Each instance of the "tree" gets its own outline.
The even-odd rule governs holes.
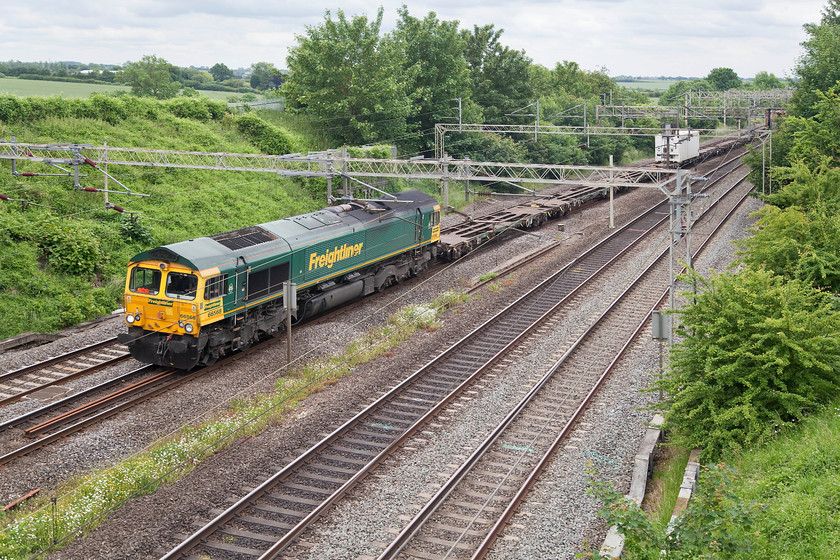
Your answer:
[[[384,10],[380,6],[376,18],[370,22],[366,16],[356,16],[348,20],[340,9],[335,20],[327,10],[324,22],[319,26],[307,27],[307,33],[296,37],[297,44],[291,48],[287,59],[288,73],[283,92],[290,110],[305,110],[312,116],[322,119],[327,133],[332,140],[353,145],[369,142],[388,141],[403,136],[406,130],[405,118],[411,113],[411,104],[404,82],[398,79],[402,71],[401,51],[394,41],[379,35]]]
[[[727,450],[736,450],[769,441],[775,434],[840,395],[840,378],[836,375],[840,364],[840,313],[832,296],[799,280],[782,278],[762,269],[748,269],[735,275],[717,274],[706,280],[691,270],[683,279],[700,285],[703,289],[693,297],[695,301],[680,310],[679,343],[672,348],[670,369],[652,384],[666,396],[658,406],[664,409],[666,428],[671,431],[673,444],[689,448],[703,448],[703,458],[715,459]]]
[[[840,293],[840,217],[824,203],[818,203],[815,207],[805,210],[798,206],[791,206],[784,209],[768,204],[758,212],[760,218],[753,227],[752,235],[740,243],[746,250],[741,261],[755,268],[763,267],[779,276],[797,279],[819,288],[827,289],[834,293]]]
[[[742,85],[742,81],[731,68],[718,67],[711,70],[706,79],[716,91],[725,91],[738,88]]]
[[[772,73],[769,73],[765,71],[762,71],[757,73],[753,81],[754,88],[758,90],[767,90],[779,88],[784,88],[784,83]]]
[[[232,71],[229,67],[222,63],[217,63],[211,67],[209,71],[213,78],[217,82],[222,82],[228,79],[230,79],[234,76]]]
[[[167,99],[176,96],[182,85],[172,78],[172,71],[179,70],[165,60],[154,55],[144,55],[139,62],[126,63],[125,67],[117,73],[117,80],[131,86],[133,94],[139,96],[149,96],[161,99]]]
[[[840,52],[840,0],[829,0],[822,12],[822,17],[819,24],[808,23],[803,26],[809,38],[802,45],[805,52],[800,58],[794,70],[799,79],[791,104],[791,112],[796,115],[806,117],[812,116],[815,112],[814,107],[818,101],[817,92],[826,92],[840,82],[840,64],[838,64],[838,52]]]
[[[250,84],[252,88],[262,90],[273,89],[282,83],[281,72],[272,63],[266,62],[258,62],[251,65],[252,71],[250,79]]]
[[[475,122],[481,112],[471,102],[471,86],[468,67],[463,55],[463,42],[458,31],[458,21],[439,21],[435,13],[431,12],[422,20],[410,16],[405,5],[399,11],[400,18],[392,35],[394,42],[402,47],[403,77],[417,116],[407,118],[409,130],[419,132],[418,141],[412,146],[406,146],[407,151],[414,153],[426,152],[433,148],[433,135],[429,133],[436,123],[452,119],[455,114],[452,107],[458,107],[455,98],[460,98],[464,122]]]
[[[530,82],[532,61],[521,51],[516,51],[498,43],[503,29],[495,30],[493,25],[475,26],[472,31],[466,30],[460,31],[465,44],[464,51],[473,85],[473,99],[483,109],[485,121],[495,123],[501,122],[505,115],[523,107],[535,101],[535,94]]]

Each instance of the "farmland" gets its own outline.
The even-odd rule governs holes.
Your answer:
[[[95,93],[106,93],[119,91],[128,93],[131,88],[123,85],[113,85],[37,80],[31,80],[12,78],[0,78],[0,94],[10,94],[22,97],[28,97],[32,96],[41,97],[57,96],[67,98],[86,98]],[[215,100],[224,101],[235,94],[229,92],[209,91],[201,91],[200,94]]]

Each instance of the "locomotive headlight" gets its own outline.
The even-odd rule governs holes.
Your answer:
[[[192,333],[194,330],[194,325],[191,323],[186,323],[184,327],[186,333]]]
[[[135,316],[131,314],[127,314],[125,318],[126,322],[129,324],[133,324],[135,321]]]

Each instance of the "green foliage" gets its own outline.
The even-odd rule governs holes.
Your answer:
[[[142,220],[134,219],[130,216],[124,214],[120,214],[119,219],[121,235],[129,242],[137,242],[144,246],[150,246],[154,245],[154,237],[150,229],[144,224]]]
[[[458,30],[458,21],[439,21],[432,11],[422,21],[409,15],[407,8],[403,6],[399,11],[400,18],[392,36],[397,45],[402,48],[403,72],[410,98],[415,107],[416,116],[409,116],[408,121],[408,130],[424,132],[433,130],[435,124],[452,118],[455,113],[452,108],[457,106],[456,98],[461,98],[461,105],[467,116],[466,122],[477,122],[471,115],[478,116],[470,98],[471,89],[469,71],[463,55],[464,45]],[[402,142],[405,152],[413,154],[433,151],[435,138],[430,134],[420,134],[416,143]]]
[[[30,225],[25,232],[19,232],[18,234],[38,244],[48,263],[58,271],[85,277],[92,275],[94,271],[101,268],[107,260],[98,240],[89,229],[79,225],[53,219]]]
[[[277,88],[282,82],[281,73],[272,63],[266,62],[258,62],[251,65],[252,73],[250,79],[250,84],[252,88],[259,90],[265,90]]]
[[[771,446],[733,456],[730,463],[737,463],[741,475],[729,488],[744,499],[764,504],[763,509],[754,518],[753,526],[756,536],[752,553],[744,556],[744,560],[792,560],[811,559],[828,560],[836,558],[840,532],[837,514],[840,509],[840,479],[837,475],[837,466],[840,462],[840,401],[836,401],[821,414],[806,420],[798,430],[780,438]]]
[[[800,280],[815,287],[827,289],[834,293],[840,293],[840,216],[837,212],[837,206],[829,207],[818,202],[807,211],[797,206],[783,208],[767,205],[758,212],[759,219],[753,228],[752,236],[739,243],[745,250],[741,258],[743,263],[755,268],[763,267],[779,276]]]
[[[711,70],[705,79],[710,83],[715,90],[720,91],[725,91],[738,88],[742,85],[742,81],[732,68],[719,67]]]
[[[228,66],[223,63],[217,63],[210,68],[210,73],[215,81],[220,82],[230,79],[234,77],[232,70]]]
[[[840,313],[833,298],[798,280],[787,280],[762,270],[748,269],[736,275],[716,274],[706,281],[692,270],[683,280],[701,284],[704,289],[694,296],[696,301],[680,310],[679,342],[672,349],[669,370],[655,381],[654,388],[664,393],[664,400],[656,407],[665,410],[666,428],[671,431],[673,443],[681,447],[702,448],[704,457],[716,459],[726,450],[750,447],[766,442],[782,430],[823,406],[838,394],[840,383],[837,373],[840,366],[840,346],[835,342],[840,334]]]
[[[292,151],[292,146],[284,131],[272,125],[253,113],[244,113],[236,117],[235,121],[238,130],[249,138],[264,153],[277,155],[291,153]]]
[[[504,122],[504,116],[533,102],[534,93],[530,79],[532,61],[523,51],[516,51],[500,44],[499,39],[503,30],[494,28],[493,24],[482,26],[474,25],[473,30],[461,30],[461,36],[465,44],[464,53],[468,65],[473,86],[473,99],[482,109],[486,122]]]
[[[631,500],[616,491],[600,478],[592,477],[587,493],[604,503],[604,507],[599,513],[609,524],[617,526],[619,532],[625,535],[625,548],[621,558],[628,560],[687,560],[729,558],[751,550],[753,537],[750,533],[752,521],[759,509],[757,504],[744,502],[730,490],[735,472],[723,465],[703,466],[695,488],[687,508],[673,525],[670,533],[659,527]]]
[[[412,111],[404,80],[399,79],[401,71],[401,51],[394,41],[380,36],[383,11],[380,7],[376,19],[369,21],[366,16],[355,16],[348,20],[342,10],[337,11],[337,19],[333,19],[328,10],[322,25],[308,27],[306,35],[297,36],[297,45],[291,47],[287,59],[289,71],[283,90],[290,110],[304,110],[312,117],[322,119],[333,143],[354,145],[391,139],[403,136],[406,131],[405,117]]]
[[[212,120],[220,120],[227,110],[226,104],[216,101],[212,101],[204,97],[179,97],[166,102],[165,106],[169,112],[178,117],[205,122]]]
[[[117,73],[117,80],[131,86],[133,94],[139,96],[149,96],[161,99],[167,99],[176,96],[182,85],[173,79],[172,74],[178,73],[178,69],[162,58],[152,55],[144,55],[140,61],[126,64],[124,68]]]
[[[776,89],[785,87],[784,83],[772,73],[769,73],[765,71],[759,71],[754,78],[753,83],[754,90],[765,90]]]
[[[802,43],[805,52],[799,59],[795,69],[798,80],[791,104],[792,113],[798,116],[809,117],[815,113],[814,108],[818,101],[818,94],[827,92],[840,81],[840,66],[837,62],[837,54],[840,50],[840,2],[836,0],[829,0],[823,10],[820,23],[803,25],[809,39]]]

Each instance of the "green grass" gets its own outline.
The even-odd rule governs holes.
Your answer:
[[[10,78],[0,78],[0,94],[10,94],[22,97],[48,97],[55,96],[67,98],[86,98],[95,93],[107,93],[117,91],[130,92],[131,88],[123,85],[115,85],[93,84]],[[228,97],[238,95],[230,92],[210,91],[199,91],[199,94],[214,100],[226,101]]]
[[[690,452],[684,449],[672,448],[664,448],[668,452],[666,463],[653,471],[649,493],[644,505],[651,510],[649,514],[660,528],[664,529],[670,521],[683,479]],[[654,497],[654,503],[648,503],[649,497]]]
[[[840,400],[822,413],[804,422],[800,429],[784,436],[762,449],[746,452],[728,459],[741,473],[731,489],[744,500],[753,500],[765,505],[756,521],[755,547],[752,552],[741,557],[745,559],[761,559],[772,558],[776,560],[837,559],[840,547],[840,452]]]

